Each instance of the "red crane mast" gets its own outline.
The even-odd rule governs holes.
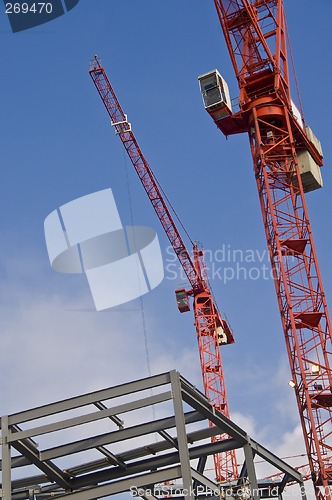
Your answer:
[[[203,251],[199,249],[197,244],[193,244],[193,262],[177,228],[162,194],[158,183],[148,163],[141,150],[130,125],[99,59],[95,56],[92,61],[89,73],[111,119],[111,123],[122,142],[170,242],[183,268],[191,286],[190,290],[181,289],[176,291],[177,302],[180,312],[189,311],[189,303],[188,296],[193,296],[195,322],[203,381],[205,393],[213,406],[229,418],[229,409],[224,376],[220,351],[220,345],[227,344],[234,342],[232,333],[225,319],[223,319],[217,307],[211,290],[208,283],[204,261]],[[235,450],[213,456],[216,475],[219,481],[236,478],[238,474]],[[213,441],[225,439],[225,435],[212,437]]]
[[[215,5],[239,86],[239,110],[233,112],[227,84],[216,70],[199,77],[205,108],[225,136],[246,132],[249,136],[254,168],[280,312],[292,376],[292,384],[294,388],[313,482],[317,499],[331,499],[332,471],[332,375],[331,366],[332,344],[330,319],[306,204],[305,193],[322,186],[320,167],[322,163],[322,152],[320,143],[310,128],[304,124],[301,115],[291,99],[289,78],[286,25],[283,0],[214,0]]]

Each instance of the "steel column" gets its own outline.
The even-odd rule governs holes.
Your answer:
[[[250,488],[251,493],[251,497],[255,500],[260,500],[260,496],[259,493],[257,480],[254,463],[254,452],[251,446],[250,442],[243,446],[244,451],[245,459]]]
[[[8,416],[1,417],[1,426],[2,430],[1,434],[2,454],[2,500],[11,500],[11,448],[8,439],[9,432],[8,425]]]
[[[170,372],[173,397],[173,403],[175,418],[179,453],[181,464],[181,469],[183,481],[184,493],[184,497],[189,500],[194,500],[193,487],[189,455],[188,446],[183,408],[181,389],[180,378],[177,371]]]

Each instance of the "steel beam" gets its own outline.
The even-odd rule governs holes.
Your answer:
[[[8,442],[8,436],[9,432],[8,423],[8,416],[4,416],[6,417],[2,417],[2,430],[1,434],[2,456],[2,500],[11,500],[11,452],[10,445]]]
[[[238,440],[241,440],[245,444],[250,443],[254,451],[260,456],[277,468],[282,471],[289,474],[292,479],[299,483],[302,482],[302,478],[301,474],[271,452],[249,437],[244,430],[232,422],[219,412],[212,407],[207,399],[185,380],[181,376],[181,381],[183,400],[187,402],[192,407],[204,415],[217,426],[221,427],[223,431]]]
[[[72,478],[72,488],[76,489],[88,486],[89,484],[93,484],[103,482],[114,480],[127,475],[132,475],[141,473],[147,470],[154,470],[176,464],[180,462],[179,451],[148,458],[128,464],[126,471],[119,467],[113,467]],[[214,453],[224,452],[241,447],[241,445],[233,440],[226,440],[213,443],[208,443],[190,448],[189,451],[189,459],[191,460],[198,459],[203,456],[213,455]]]
[[[206,397],[195,389],[191,384],[181,377],[181,387],[183,400],[198,411],[218,427],[225,433],[237,440],[241,440],[243,444],[247,442],[248,438],[247,433],[217,410],[212,406]]]
[[[139,459],[146,456],[156,455],[160,452],[168,450],[172,448],[172,443],[164,441],[158,441],[160,442],[149,444],[149,447],[144,446],[127,451],[123,453],[119,453],[117,457],[124,462],[127,462]],[[105,468],[105,460],[95,460],[97,461],[88,462],[76,467],[68,469],[68,473],[76,477],[84,473],[88,473],[100,469]],[[209,438],[219,432],[216,427],[207,427],[207,428],[192,432],[187,435],[188,442],[193,443],[204,439]],[[232,439],[232,443],[228,446],[236,446],[236,442]]]
[[[198,460],[197,468],[197,472],[201,475],[203,475],[203,474],[207,460],[207,455],[201,455]],[[197,485],[198,483],[194,476],[193,475],[194,480],[193,483],[193,487],[194,491],[196,491]]]
[[[195,469],[191,468],[191,474],[195,481],[195,483],[199,483],[203,486],[205,486],[206,490],[205,492],[208,496],[210,490],[214,494],[218,495],[219,491],[220,491],[218,485],[214,482],[209,479],[202,474],[195,470]],[[218,489],[218,494],[217,492]]]
[[[284,474],[283,478],[282,479],[279,487],[280,493],[280,495],[283,491],[285,487],[290,480],[290,478],[288,474]]]
[[[80,440],[63,445],[51,448],[40,452],[39,456],[41,461],[57,458],[84,451],[117,442],[149,434],[170,428],[175,427],[175,417],[169,417],[131,427]],[[192,423],[204,420],[204,418],[198,412],[194,411],[186,414],[186,423]]]
[[[250,442],[243,446],[244,452],[247,471],[247,476],[249,480],[250,489],[251,497],[255,500],[260,500],[260,494],[259,496],[258,486],[255,468],[254,461],[254,457],[255,453],[252,448]]]
[[[116,455],[111,452],[106,448],[102,446],[98,447],[96,449],[105,456],[107,457],[107,459],[111,464],[116,465],[125,469],[127,468],[127,467],[126,463],[120,460]]]
[[[124,426],[124,421],[117,417],[117,415],[112,415],[108,417],[120,428],[123,428]],[[94,405],[100,410],[107,410],[108,408],[104,403],[100,402],[95,402]]]
[[[158,434],[171,444],[175,449],[178,449],[178,446],[177,439],[173,439],[172,436],[165,431],[161,430],[163,431],[159,431]]]
[[[11,469],[21,467],[31,464],[30,463],[26,457],[22,456],[16,456],[11,458]],[[0,472],[2,469],[2,461],[0,458]]]
[[[142,379],[113,387],[96,391],[57,402],[45,405],[32,409],[23,411],[9,416],[9,426],[59,413],[106,400],[115,398],[121,396],[130,394],[160,386],[170,383],[170,374],[167,373],[162,374]]]
[[[129,478],[103,485],[94,487],[62,496],[57,497],[57,500],[66,500],[70,497],[70,500],[93,500],[128,491],[132,491],[131,488],[137,489],[146,487],[147,485],[154,484],[177,479],[181,477],[181,466],[177,466],[168,469],[164,469],[160,471],[146,473],[133,478]]]
[[[256,452],[259,456],[277,468],[281,471],[286,473],[292,479],[299,483],[302,483],[303,479],[301,474],[271,452],[255,441],[251,439],[250,441],[252,447]]]
[[[62,487],[66,489],[71,488],[70,479],[66,473],[65,473],[51,462],[47,460],[48,461],[43,462],[39,459],[39,455],[38,450],[32,448],[31,443],[30,445],[24,440],[13,443],[12,445],[15,449],[28,458],[32,464],[36,465],[39,469],[45,473],[47,477],[58,484]]]
[[[181,466],[182,478],[184,489],[184,498],[187,500],[195,499],[192,490],[193,485],[190,464],[188,446],[186,431],[186,425],[182,400],[180,379],[177,371],[173,371],[170,373],[171,379],[171,384],[173,396],[173,404],[175,417],[179,454]]]
[[[76,426],[100,420],[106,418],[110,418],[119,413],[120,414],[132,411],[170,400],[172,397],[172,393],[168,391],[163,393],[138,400],[133,401],[111,408],[90,413],[53,423],[29,429],[24,431],[20,431],[13,433],[9,436],[9,441],[12,442],[25,438],[29,438],[33,436],[38,436]]]
[[[35,475],[19,479],[16,479],[12,481],[12,491],[25,488],[27,488],[27,489],[32,486],[49,483],[50,479],[45,475]],[[14,495],[16,493],[13,493],[13,497]]]

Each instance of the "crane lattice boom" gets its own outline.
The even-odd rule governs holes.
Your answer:
[[[116,133],[121,140],[148,196],[171,244],[187,276],[191,286],[190,290],[180,290],[186,300],[188,294],[194,296],[194,312],[196,329],[205,394],[216,408],[229,418],[229,409],[220,351],[220,345],[234,342],[232,333],[225,319],[223,319],[216,305],[207,281],[202,249],[201,251],[196,244],[193,249],[194,260],[192,261],[159,188],[155,177],[141,150],[125,114],[124,113],[106,74],[100,63],[96,56],[91,63],[90,75],[98,91],[111,120]],[[214,456],[215,471],[218,480],[232,479],[238,476],[237,465],[235,451],[231,450]],[[213,441],[224,439],[229,436],[222,435],[212,437]],[[188,310],[186,303],[182,310],[179,304],[180,312]]]
[[[332,373],[331,369],[332,349],[331,325],[311,228],[304,193],[322,186],[320,167],[322,163],[322,152],[320,143],[310,128],[303,123],[301,115],[291,99],[289,80],[286,27],[283,0],[214,0],[215,5],[229,52],[240,90],[239,111],[233,113],[227,85],[217,70],[199,77],[205,108],[214,120],[217,126],[226,136],[246,132],[249,136],[256,180],[283,328],[308,458],[317,499],[331,499],[332,471]]]

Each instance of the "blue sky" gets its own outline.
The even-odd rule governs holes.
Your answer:
[[[231,412],[235,419],[264,444],[283,456],[294,454],[302,447],[294,396],[287,383],[290,377],[273,282],[262,275],[262,264],[269,266],[248,141],[245,135],[225,139],[204,110],[197,82],[198,74],[217,68],[228,82],[232,98],[238,95],[235,79],[212,0],[154,1],[81,0],[72,11],[48,24],[20,33],[12,34],[2,4],[0,12],[0,33],[2,52],[1,106],[2,168],[0,208],[1,256],[0,264],[2,380],[6,380],[0,390],[1,414],[148,374],[139,299],[106,313],[95,313],[85,276],[58,275],[50,268],[44,240],[43,220],[57,207],[83,195],[111,186],[124,224],[147,225],[157,230],[164,255],[166,280],[143,299],[151,372],[176,368],[199,387],[200,372],[192,313],[178,314],[173,292],[181,283],[181,278],[171,279],[173,268],[166,238],[118,138],[114,134],[100,99],[88,74],[89,62],[95,52],[99,55],[148,161],[194,240],[202,242],[211,255],[221,260],[211,265],[211,283],[221,310],[226,311],[237,343],[222,350]],[[331,170],[330,33],[331,1],[325,0],[313,3],[309,0],[287,0],[286,13],[306,120],[321,141],[324,153],[324,189],[306,195],[327,295],[331,300],[330,250],[332,243],[330,227],[332,176]],[[237,265],[244,268],[239,277],[224,283],[225,267],[235,270]],[[222,261],[222,251],[238,250],[235,262]],[[241,256],[255,255],[254,262],[241,262]]]

